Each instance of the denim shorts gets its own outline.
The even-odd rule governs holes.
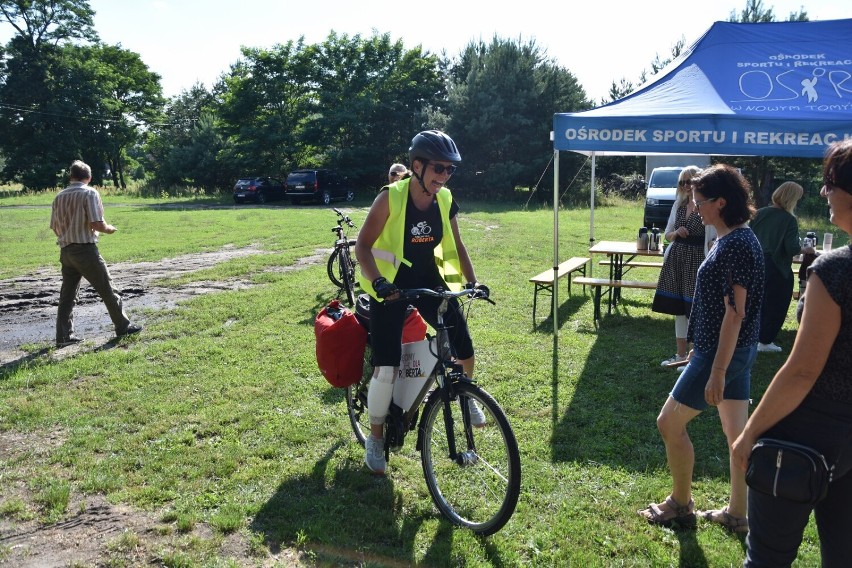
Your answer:
[[[703,410],[708,407],[705,397],[705,388],[709,379],[716,352],[702,353],[694,350],[689,363],[675,384],[670,394],[674,400],[696,410]],[[756,357],[756,345],[736,348],[727,369],[725,380],[724,398],[731,400],[750,400],[750,386],[751,370]]]

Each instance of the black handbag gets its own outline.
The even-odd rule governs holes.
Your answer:
[[[826,496],[832,477],[834,466],[830,467],[822,454],[810,447],[788,441],[769,438],[760,438],[753,447],[746,474],[746,482],[751,489],[764,494],[798,503],[815,504]]]

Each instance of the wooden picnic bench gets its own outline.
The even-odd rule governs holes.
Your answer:
[[[552,296],[554,283],[554,270],[551,268],[529,279],[534,285],[533,322],[534,327],[536,320],[537,296],[540,291],[547,292]],[[556,278],[557,280],[567,275],[580,271],[585,278],[587,273],[587,267],[590,261],[589,257],[573,257],[557,265]],[[569,277],[568,282],[568,293],[571,294],[571,280]]]
[[[657,282],[623,280],[611,280],[607,278],[591,278],[585,277],[577,277],[573,279],[574,283],[595,288],[594,297],[594,322],[601,320],[600,303],[603,287],[609,288],[610,292],[614,289],[630,288],[639,289],[655,290],[657,286]],[[608,313],[611,313],[612,302],[609,302]]]

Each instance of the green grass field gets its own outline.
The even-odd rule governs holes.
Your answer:
[[[298,548],[306,564],[366,566],[737,566],[745,556],[742,539],[702,522],[696,531],[675,531],[648,526],[634,511],[667,496],[670,485],[663,446],[654,421],[677,375],[658,364],[674,350],[673,319],[650,312],[651,291],[625,290],[623,304],[596,329],[592,323],[592,301],[575,285],[572,298],[561,285],[556,339],[545,307],[535,328],[531,320],[533,290],[528,278],[552,265],[553,212],[463,201],[460,225],[481,281],[489,285],[496,306],[478,302],[469,319],[478,355],[477,380],[503,404],[520,442],[523,472],[521,498],[514,517],[500,533],[484,539],[449,525],[431,504],[411,435],[404,450],[391,456],[389,476],[376,479],[363,467],[363,452],[349,428],[342,390],[330,388],[317,369],[314,352],[313,317],[336,294],[322,263],[287,271],[277,270],[332,244],[330,209],[279,204],[267,207],[208,208],[192,203],[107,199],[106,218],[120,230],[101,241],[106,262],[157,260],[195,251],[253,244],[272,254],[235,259],[197,274],[198,280],[244,278],[257,284],[249,289],[201,296],[168,311],[146,313],[146,330],[112,349],[90,350],[62,360],[45,353],[0,369],[0,439],[26,440],[31,449],[0,456],[0,488],[0,524],[0,529],[33,519],[45,524],[72,517],[78,512],[68,504],[100,493],[111,503],[156,516],[157,544],[144,532],[123,535],[102,551],[102,565],[138,565],[126,549],[142,550],[140,565],[193,566],[260,566],[279,549]],[[48,225],[49,209],[9,205],[46,205],[51,199],[0,199],[0,279],[58,264],[58,253]],[[696,419],[690,430],[696,450],[695,501],[698,509],[716,508],[727,502],[727,449],[715,409]],[[596,209],[597,239],[633,240],[643,214],[638,203]],[[561,258],[587,255],[590,213],[580,209],[559,212]],[[753,397],[756,404],[784,355],[761,354],[753,372]],[[812,524],[800,551],[799,566],[819,565],[819,544]],[[778,342],[788,353],[796,330],[792,307]],[[344,204],[359,226],[370,203]],[[825,220],[802,220],[802,229],[830,230]],[[235,538],[247,544],[247,554],[238,555],[226,544]],[[656,278],[657,271],[642,269],[637,278]],[[848,242],[835,228],[835,247]],[[0,562],[12,552],[0,542]]]

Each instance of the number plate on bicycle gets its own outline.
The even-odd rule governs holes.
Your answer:
[[[400,363],[399,372],[393,391],[393,402],[405,412],[409,410],[429,381],[438,360],[432,353],[435,348],[430,349],[430,339],[402,344],[402,358]]]

